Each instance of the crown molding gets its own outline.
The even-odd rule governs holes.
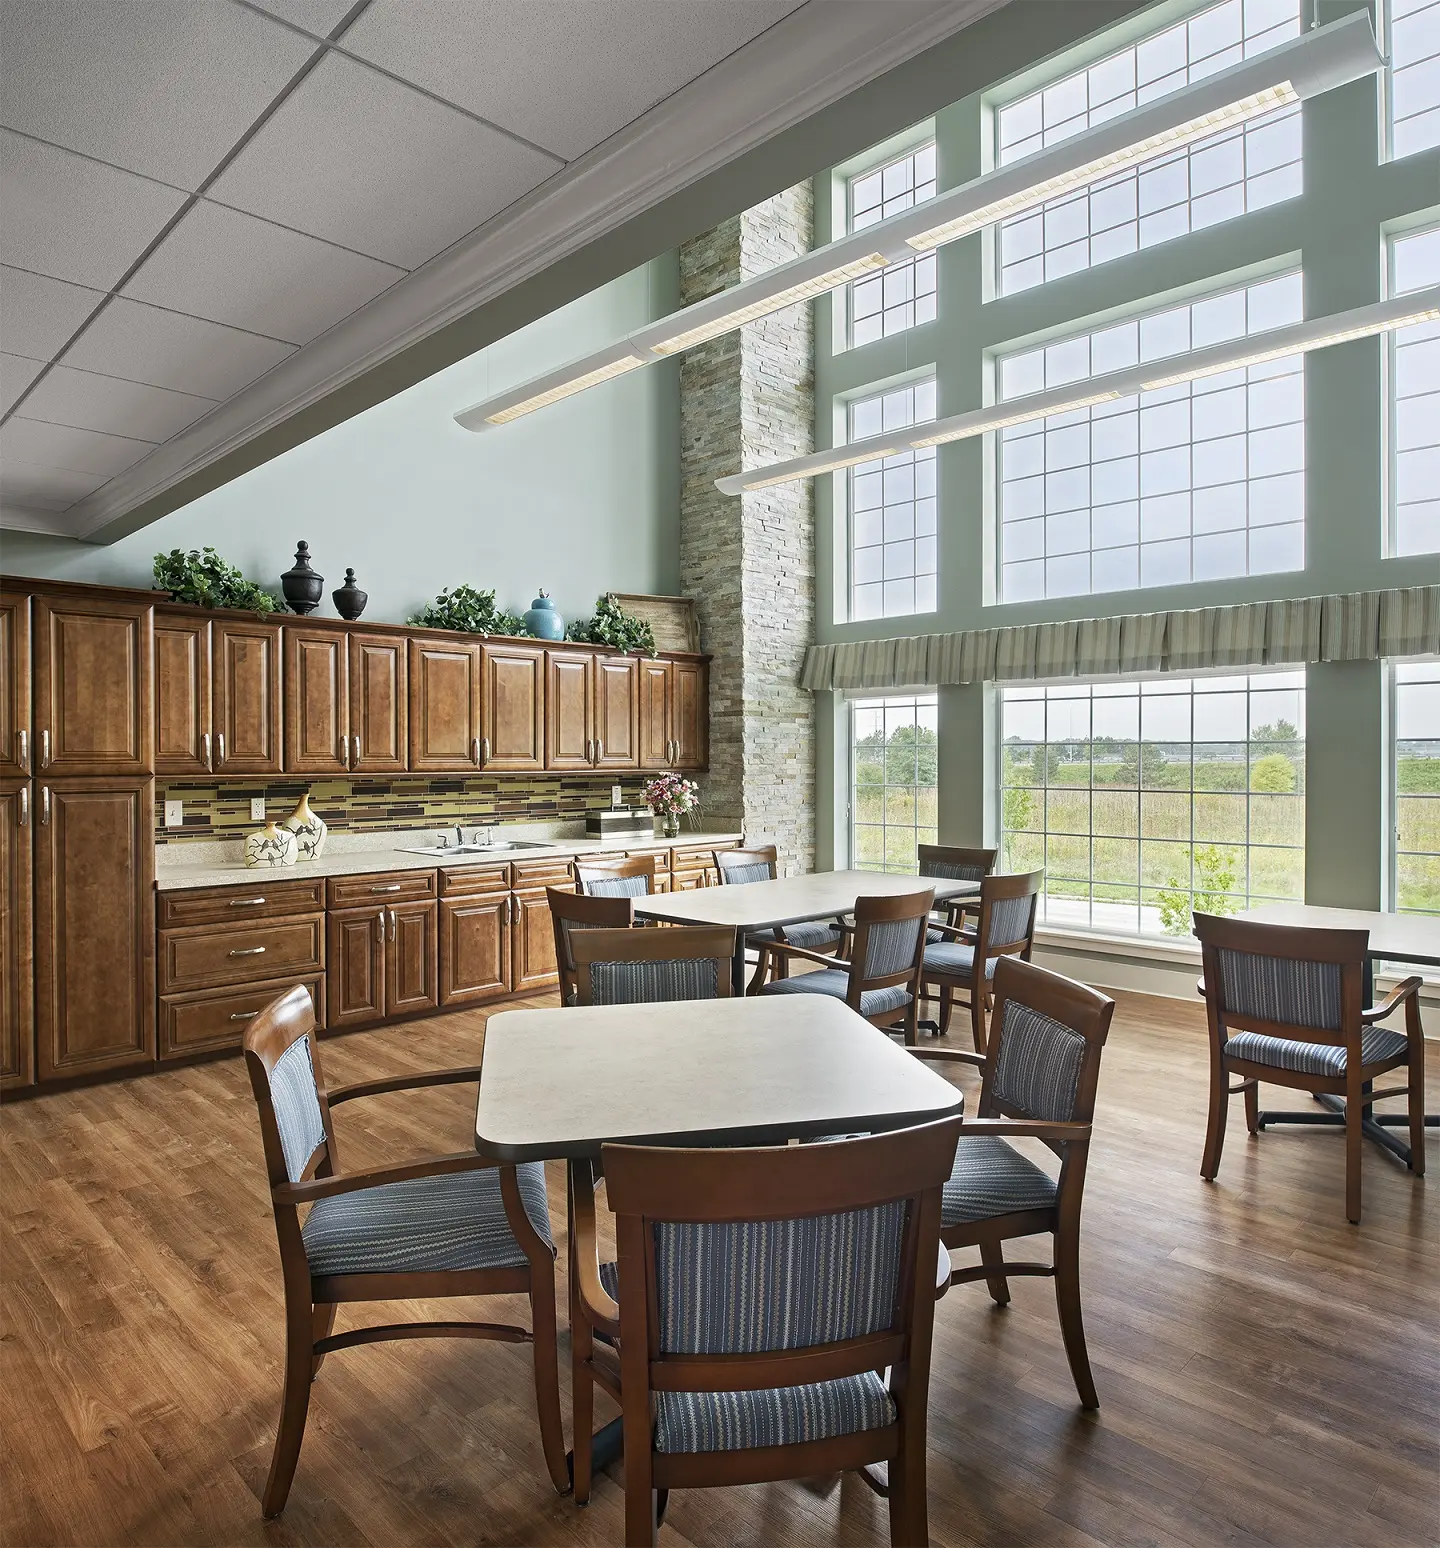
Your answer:
[[[441,330],[548,269],[880,76],[1004,6],[1009,0],[892,0],[883,6],[860,0],[811,0],[380,296],[274,367],[271,371],[63,513],[64,531],[88,541],[108,542],[122,534],[125,514],[162,495]]]

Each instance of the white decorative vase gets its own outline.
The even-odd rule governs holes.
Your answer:
[[[295,834],[299,860],[316,860],[323,851],[328,832],[327,825],[310,807],[307,792],[301,798],[293,812],[286,818],[281,826]]]
[[[272,868],[291,866],[295,864],[297,852],[296,836],[289,828],[277,826],[273,819],[267,822],[264,828],[247,836],[245,842],[245,862],[247,867]]]

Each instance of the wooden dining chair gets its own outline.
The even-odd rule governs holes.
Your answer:
[[[736,931],[733,927],[677,926],[653,930],[595,928],[573,934],[570,944],[577,970],[577,1003],[582,1006],[677,1001],[731,997]]]
[[[359,1173],[341,1174],[330,1109],[355,1098],[462,1081],[479,1082],[478,1066],[392,1077],[325,1090],[315,1041],[313,1007],[307,990],[298,986],[279,996],[254,1017],[244,1033],[244,1056],[257,1106],[281,1259],[286,1313],[286,1357],[281,1417],[261,1509],[267,1519],[285,1507],[304,1435],[311,1385],[328,1353],[379,1341],[425,1337],[462,1337],[533,1343],[535,1390],[543,1450],[552,1482],[561,1494],[569,1489],[558,1385],[554,1263],[543,1163],[497,1166],[468,1149]],[[337,1306],[349,1302],[416,1300],[517,1293],[529,1296],[531,1327],[465,1321],[388,1323],[332,1333]]]
[[[634,925],[633,900],[628,896],[592,896],[561,889],[547,888],[547,899],[551,915],[562,1005],[576,1004],[578,977],[570,944],[573,931],[596,928],[629,928]]]
[[[941,938],[926,944],[922,969],[923,991],[935,990],[939,997],[939,1018],[933,1029],[941,1036],[948,1034],[956,992],[967,995],[975,1051],[983,1055],[986,1048],[986,1012],[993,996],[993,980],[999,960],[1008,955],[1030,960],[1039,895],[1044,872],[1018,874],[992,875],[982,879],[974,926],[933,925],[930,934]]]
[[[1258,1134],[1270,1123],[1340,1124],[1346,1135],[1346,1217],[1357,1225],[1361,1218],[1361,1144],[1374,1102],[1407,1096],[1410,1140],[1407,1163],[1414,1176],[1424,1175],[1424,1045],[1419,1002],[1422,978],[1407,977],[1375,1008],[1364,1006],[1364,986],[1368,931],[1293,927],[1194,913],[1194,932],[1202,944],[1203,979],[1198,987],[1206,1001],[1210,1040],[1210,1102],[1201,1176],[1212,1182],[1219,1171],[1230,1095],[1243,1091],[1249,1133]],[[1259,1109],[1260,1081],[1343,1100],[1343,1112],[1270,1112]],[[1376,1092],[1371,1082],[1402,1065],[1407,1071],[1406,1085]],[[1376,1024],[1404,1005],[1404,1033]]]
[[[613,860],[588,862],[576,859],[571,865],[571,872],[578,892],[585,896],[632,897],[650,895],[658,891],[655,857],[649,853]]]
[[[917,845],[918,874],[923,878],[980,882],[993,872],[998,853],[997,848],[977,848],[932,844]],[[943,914],[945,923],[958,927],[966,915],[974,912],[978,905],[974,899],[957,898],[940,901],[936,910]],[[937,932],[931,938],[933,944],[946,939]]]
[[[839,949],[843,943],[844,931],[839,920],[820,920],[792,924],[746,933],[746,945],[756,952],[756,969],[745,992],[755,994],[769,977],[784,978],[789,974],[789,955],[786,948],[791,945],[828,954]],[[778,875],[778,853],[774,845],[714,851],[713,858],[722,885],[744,884],[776,879]]]
[[[606,1144],[601,1151],[609,1205],[616,1217],[617,1263],[600,1265],[592,1195],[581,1188],[573,1231],[584,1351],[575,1382],[576,1501],[589,1498],[590,1460],[582,1439],[593,1427],[593,1387],[598,1385],[622,1406],[625,1454],[626,1544],[653,1544],[669,1490],[811,1477],[888,1461],[891,1542],[906,1545],[927,1543],[926,1416],[942,1186],[951,1169],[960,1121],[954,1118],[876,1137],[794,1147],[742,1149],[670,1149]]]
[[[845,961],[793,946],[788,949],[791,957],[819,963],[821,970],[773,980],[763,987],[762,993],[826,994],[843,1000],[869,1021],[886,1030],[902,1030],[907,1046],[917,1042],[917,1011],[922,954],[926,951],[926,930],[933,901],[933,889],[894,897],[858,897],[854,913],[853,938],[849,959]]]
[[[1009,1302],[1008,1276],[1053,1276],[1063,1344],[1083,1408],[1099,1408],[1084,1335],[1079,1278],[1080,1219],[1101,1058],[1116,1002],[1096,990],[1012,956],[1000,958],[994,978],[995,1005],[988,1050],[982,1055],[928,1044],[913,1051],[922,1060],[978,1062],[983,1076],[976,1116],[964,1120],[953,1168],[943,1192],[941,1241],[950,1249],[979,1248],[981,1264],[953,1268],[952,1285],[985,1279],[993,1300],[1001,1307]],[[1004,1241],[1044,1233],[1054,1238],[1051,1263],[1005,1260]],[[1009,1143],[1026,1137],[1041,1141],[1061,1159],[1057,1180]]]

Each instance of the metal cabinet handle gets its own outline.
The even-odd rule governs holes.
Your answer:
[[[42,729],[39,734],[40,742],[40,768],[48,768],[51,762],[50,743],[50,733],[48,729]]]
[[[231,1022],[238,1021],[247,1021],[254,1018],[259,1012],[253,1010],[244,1012],[232,1013],[229,1018]]]
[[[472,762],[479,768],[481,761],[481,743],[479,737],[472,739],[471,758]]]
[[[263,895],[256,897],[228,900],[228,907],[258,906],[262,905],[267,901]]]
[[[28,731],[21,729],[16,732],[18,746],[17,763],[20,768],[28,772]]]
[[[41,825],[48,825],[50,821],[51,809],[51,794],[48,786],[42,786],[41,793],[42,800],[41,805]]]
[[[361,737],[357,734],[352,737],[353,743],[353,756],[350,767],[354,768],[358,768],[361,758]]]
[[[265,954],[267,949],[264,945],[251,948],[231,949],[228,954],[232,958],[238,958],[256,955]]]
[[[377,885],[371,887],[372,894],[384,894],[397,893],[402,890],[402,884],[393,884]]]
[[[349,744],[349,738],[343,735],[339,740],[339,759],[345,769],[350,769]]]
[[[520,900],[512,894],[510,903],[512,922],[518,924],[522,918]]]
[[[483,767],[489,763],[491,754],[490,749],[490,742],[488,737],[482,737],[480,743],[480,766]]]
[[[385,917],[386,911],[382,909],[377,912],[377,917],[376,921],[379,941],[383,943],[385,936]]]
[[[19,802],[18,825],[22,827],[29,825],[29,809],[28,786],[21,785],[19,792]]]
[[[205,731],[201,736],[202,748],[202,763],[208,769],[212,767],[212,757],[211,746],[212,740],[211,733]]]
[[[604,754],[604,746],[603,739],[596,738],[595,745],[594,762],[597,766],[601,761]]]
[[[389,915],[389,940],[393,943],[396,938],[396,911],[392,909],[388,911]]]
[[[223,731],[218,733],[216,737],[217,755],[216,769],[224,766],[226,760],[225,736]]]

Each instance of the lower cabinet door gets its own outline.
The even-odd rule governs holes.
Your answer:
[[[382,1021],[386,1014],[386,910],[376,907],[334,912],[327,914],[326,1026],[331,1031]]]
[[[387,1017],[400,1017],[435,1009],[438,1005],[437,964],[437,904],[432,902],[397,904],[388,909],[385,979],[386,983],[385,1004]]]
[[[546,893],[542,891],[514,894],[512,937],[512,989],[517,993],[558,984],[558,970],[555,953],[553,927]]]
[[[510,993],[511,971],[510,932],[511,895],[508,891],[442,900],[439,905],[439,1004],[444,1007],[484,1002]]]
[[[28,780],[0,781],[0,908],[0,1089],[18,1089],[34,1084],[34,987],[32,891],[32,791]]]
[[[211,1051],[239,1047],[247,1024],[269,1003],[299,982],[311,995],[318,1028],[324,1029],[325,983],[323,975],[305,978],[284,980],[265,985],[162,997],[159,1002],[159,1058],[164,1061]]]

